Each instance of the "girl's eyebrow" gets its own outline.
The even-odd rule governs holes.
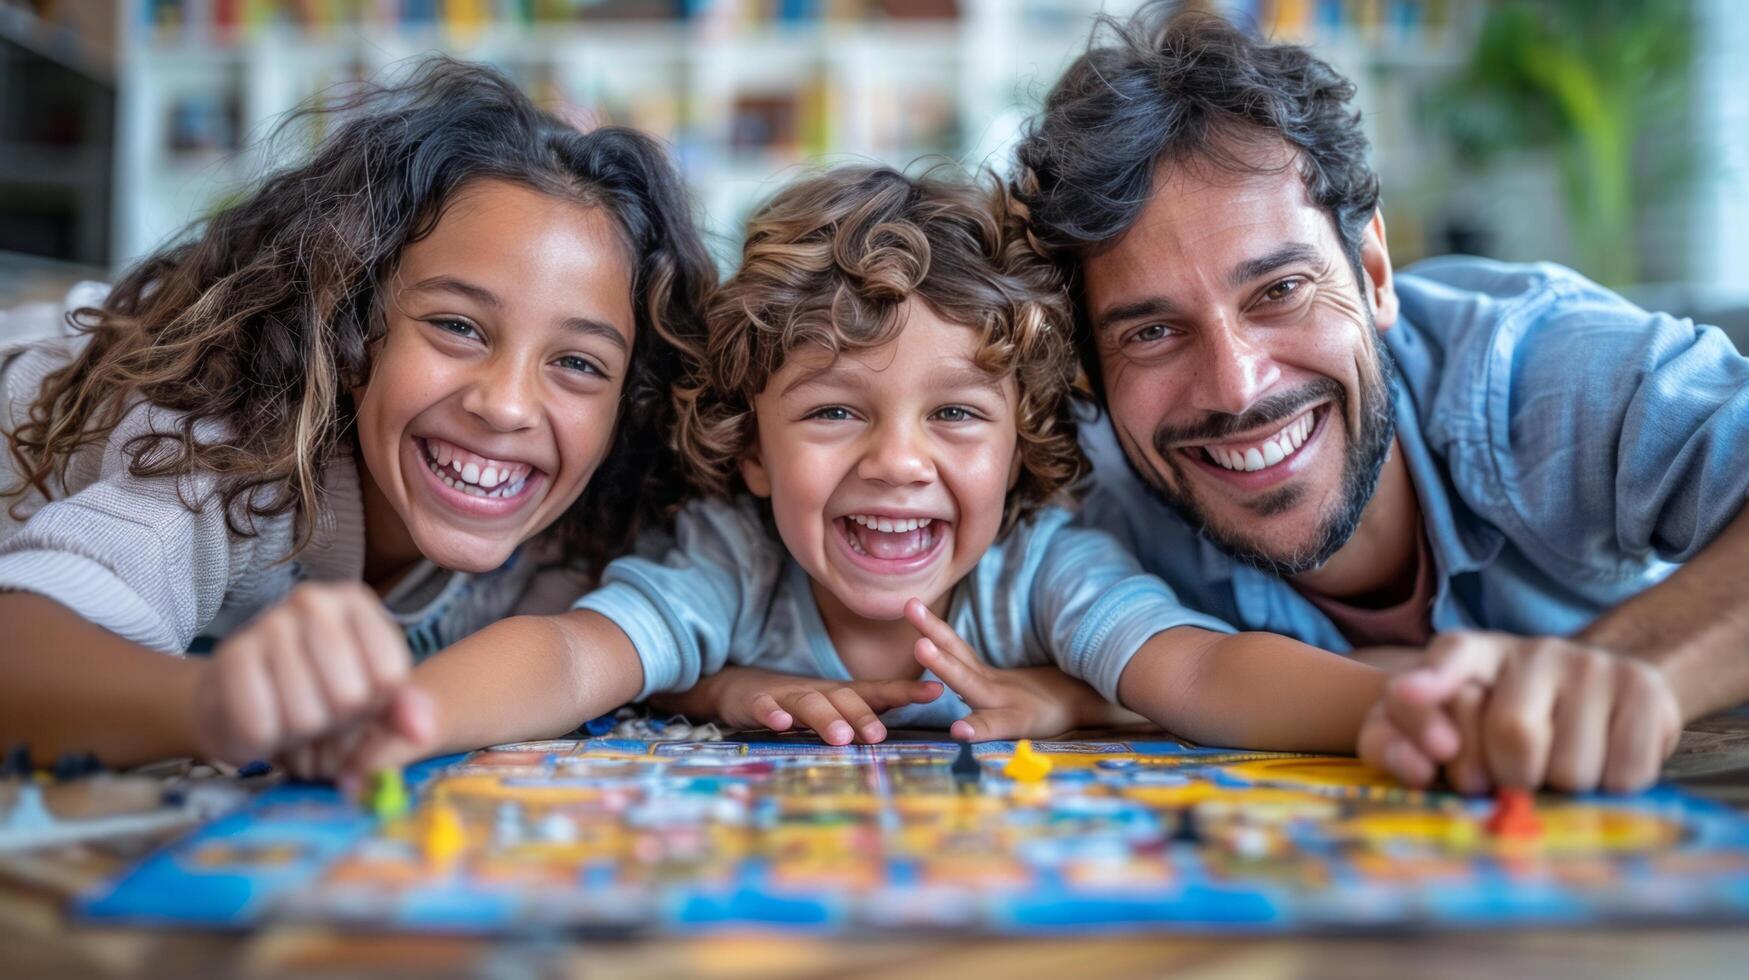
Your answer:
[[[490,309],[502,310],[502,303],[496,295],[486,288],[451,275],[441,274],[420,281],[410,288],[414,291],[448,291],[467,297]],[[628,344],[621,331],[609,324],[597,319],[586,317],[569,317],[562,322],[564,329],[600,337],[616,346],[623,352],[628,350]]]
[[[447,274],[441,274],[421,280],[410,288],[414,291],[447,291],[460,294],[493,309],[500,309],[502,304],[496,295],[486,288]]]

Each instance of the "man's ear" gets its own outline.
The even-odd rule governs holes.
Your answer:
[[[771,485],[769,477],[763,462],[759,443],[756,436],[754,441],[740,461],[740,471],[747,489],[756,496],[763,498],[769,498],[771,494]]]
[[[1377,329],[1382,333],[1395,325],[1399,315],[1399,301],[1394,288],[1393,271],[1387,245],[1385,224],[1381,211],[1375,209],[1372,219],[1364,229],[1361,244],[1361,269],[1366,279],[1364,287],[1367,300],[1372,310]]]

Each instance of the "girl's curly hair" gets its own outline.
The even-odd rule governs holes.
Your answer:
[[[902,303],[916,295],[944,319],[979,331],[976,365],[997,377],[1016,377],[1022,473],[1007,503],[1004,528],[1073,484],[1087,466],[1077,444],[1070,395],[1079,375],[1067,332],[1070,318],[1065,294],[1056,286],[1051,267],[1010,228],[1004,190],[926,175],[914,178],[888,167],[845,166],[807,176],[785,187],[750,217],[740,269],[722,286],[708,309],[706,350],[676,391],[678,448],[699,488],[720,495],[739,488],[739,464],[756,437],[752,403],[793,350],[815,344],[837,355],[885,346],[903,330]]]
[[[69,320],[90,338],[71,364],[48,377],[22,424],[5,436],[22,481],[0,493],[21,499],[33,487],[47,498],[80,448],[103,442],[130,409],[142,400],[181,414],[176,430],[139,436],[125,447],[133,474],[144,477],[214,474],[233,532],[251,534],[254,518],[296,511],[303,517],[297,551],[306,546],[322,499],[318,476],[351,437],[351,390],[369,379],[372,352],[383,331],[378,298],[404,247],[430,233],[455,194],[472,180],[499,179],[604,210],[619,227],[632,259],[635,343],[611,448],[582,496],[555,526],[569,556],[594,571],[627,547],[638,529],[676,503],[685,482],[678,460],[666,448],[674,418],[670,390],[689,352],[703,341],[703,311],[717,274],[696,232],[681,181],[658,143],[630,129],[604,127],[585,133],[540,110],[503,75],[486,67],[433,57],[399,86],[367,86],[346,99],[301,109],[288,123],[313,117],[338,125],[304,164],[274,172],[250,193],[128,271],[99,308],[76,309]]]

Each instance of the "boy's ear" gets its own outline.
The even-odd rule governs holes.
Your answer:
[[[769,477],[763,463],[759,444],[756,438],[740,462],[740,469],[743,480],[750,493],[762,498],[770,498],[771,488]]]

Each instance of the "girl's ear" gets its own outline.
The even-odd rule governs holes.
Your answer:
[[[763,463],[757,436],[740,462],[740,468],[744,483],[749,491],[756,496],[769,499],[771,493],[771,486],[769,477]]]

